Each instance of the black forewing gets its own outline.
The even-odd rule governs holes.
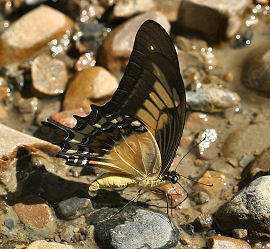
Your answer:
[[[162,165],[161,174],[165,174],[169,168],[174,157],[181,138],[184,124],[185,114],[185,91],[183,81],[180,73],[178,59],[173,43],[165,30],[158,24],[151,20],[147,20],[141,27],[137,33],[132,53],[124,75],[117,90],[110,101],[102,109],[107,113],[113,113],[117,110],[124,113],[139,119],[148,127],[152,127],[155,131],[153,132],[160,150],[162,161]],[[178,105],[168,106],[168,100],[163,96],[162,91],[157,91],[154,87],[156,82],[159,82],[173,102],[178,101]],[[153,92],[166,107],[161,109],[162,104],[157,105],[149,95]],[[165,81],[158,78],[154,71],[153,63],[162,75],[163,74]],[[153,111],[150,107],[154,105],[159,111],[159,115],[154,117]],[[150,115],[156,119],[156,124],[153,128],[153,120],[148,116]],[[144,105],[146,100],[148,100],[148,107]],[[163,117],[167,122],[159,121]],[[145,114],[147,112],[150,114]]]

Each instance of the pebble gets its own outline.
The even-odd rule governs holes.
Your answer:
[[[165,16],[161,13],[157,11],[152,11],[154,12],[149,12],[142,14],[136,16],[123,23],[114,29],[106,38],[100,48],[98,52],[97,62],[112,72],[120,70],[123,67],[125,67],[132,51],[133,46],[136,34],[139,28],[146,20],[150,19],[155,21],[159,23],[168,33],[170,30],[170,25]]]
[[[251,249],[251,247],[248,243],[244,241],[239,239],[235,239],[230,237],[220,236],[212,236],[207,242],[207,248],[210,249],[224,249],[222,248],[231,249],[237,249],[235,248],[242,249]]]
[[[210,198],[208,194],[206,192],[200,191],[197,193],[196,193],[194,197],[193,197],[196,204],[199,205],[203,204],[208,202]]]
[[[183,188],[176,184],[172,185],[173,184],[167,184],[160,187],[158,188],[161,190],[167,193],[169,198],[169,204],[173,203],[172,204],[172,207],[176,207],[176,206],[180,205],[185,198],[186,197],[186,193],[183,189]],[[165,200],[166,200],[165,195],[158,192],[155,192],[156,194]],[[172,203],[171,201],[172,198]]]
[[[269,147],[259,155],[249,166],[245,168],[242,174],[242,178],[241,185],[245,185],[250,183],[252,181],[261,176],[266,175],[270,175],[270,147]]]
[[[193,224],[186,223],[188,224],[181,224],[180,226],[187,234],[192,235],[195,233],[195,229]]]
[[[231,83],[233,81],[234,77],[234,75],[230,72],[228,72],[224,74],[223,77],[224,80]]]
[[[34,91],[46,95],[53,96],[58,95],[63,93],[66,87],[68,80],[68,75],[65,64],[63,61],[53,58],[45,54],[42,54],[35,58],[31,67],[32,85]]]
[[[76,125],[77,121],[73,116],[73,115],[82,116],[80,117],[87,116],[87,113],[81,108],[77,108],[79,109],[72,109],[56,113],[52,115],[51,116],[52,119],[68,127],[72,128]]]
[[[63,228],[61,233],[60,234],[61,240],[64,241],[68,242],[72,242],[72,241],[74,237],[74,227],[72,225],[68,225],[68,226]]]
[[[90,199],[85,198],[73,197],[72,198],[62,201],[59,204],[58,202],[57,213],[62,217],[68,219],[74,219],[92,211],[93,211],[93,207],[91,202]]]
[[[79,16],[80,22],[85,23],[94,21],[96,19],[100,19],[104,13],[105,12],[105,8],[98,4],[92,3],[87,3],[80,1],[79,2],[83,3],[80,10],[80,18]]]
[[[13,208],[21,222],[26,225],[36,228],[45,228],[43,227],[49,224],[47,223],[54,223],[55,219],[55,216],[53,211],[46,203],[46,201],[39,197],[37,196],[31,195],[23,198],[18,203],[14,204]]]
[[[38,98],[34,97],[33,97],[26,99],[21,97],[16,105],[18,106],[19,112],[24,113],[30,113],[34,114],[38,109],[39,105],[39,101]]]
[[[50,102],[46,104],[43,108],[39,113],[36,118],[36,123],[40,126],[42,121],[46,121],[50,116],[59,112],[61,107],[61,102],[58,100],[55,101],[51,100],[50,101]]]
[[[210,0],[201,1],[199,0],[184,0],[180,6],[179,13],[178,23],[180,27],[190,32],[191,31],[197,32],[204,35],[210,43],[217,43],[228,38],[233,37],[240,28],[242,21],[242,16],[246,8],[251,4],[251,0],[243,0],[239,1],[235,4],[234,0],[224,0],[217,2]]]
[[[217,112],[221,112],[238,104],[239,104],[241,99],[237,93],[225,88],[221,88],[221,87],[215,84],[211,84],[203,85],[201,83],[200,88],[197,88],[193,91],[188,91],[186,92],[186,96],[187,106],[190,110],[195,111]]]
[[[48,242],[44,240],[37,240],[39,241],[32,242],[28,247],[27,245],[27,249],[76,249],[73,246],[62,244],[55,242]],[[15,247],[17,248],[19,249],[19,247]]]
[[[63,104],[63,109],[66,110],[74,109],[78,108],[82,108],[86,111],[90,111],[90,106],[93,102],[93,101],[111,97],[117,88],[118,86],[118,82],[114,75],[113,76],[110,72],[103,68],[98,66],[95,66],[76,73],[75,77],[73,79],[70,83],[66,92]]]
[[[2,101],[6,99],[10,94],[10,88],[6,86],[0,86],[0,101]]]
[[[222,151],[225,157],[229,158],[230,157],[237,158],[235,159],[240,160],[245,153],[249,153],[249,154],[253,155],[255,151],[260,153],[266,148],[270,146],[270,125],[266,122],[259,122],[261,123],[249,125],[241,128],[230,134],[226,140],[223,146]],[[257,139],[261,137],[265,139]],[[251,142],[256,140],[256,143]]]
[[[9,229],[13,229],[14,227],[14,220],[10,218],[8,218],[4,220],[4,225]]]
[[[269,240],[270,236],[270,221],[269,217],[270,209],[270,194],[269,190],[270,180],[270,176],[263,176],[258,178],[253,181],[234,196],[230,201],[226,203],[218,209],[217,213],[215,218],[217,227],[221,232],[231,233],[232,230],[237,228],[246,229],[250,237],[257,238],[264,238]],[[254,227],[255,224],[256,230]]]
[[[247,237],[248,235],[248,231],[245,229],[233,229],[232,232],[233,237],[238,239],[242,239]]]
[[[243,84],[247,87],[251,89],[256,91],[261,92],[270,96],[270,47],[268,46],[262,46],[252,50],[250,54],[245,58],[242,68],[242,76],[241,74]]]
[[[232,166],[235,168],[238,167],[238,160],[235,158],[233,158],[229,157],[228,159],[227,157],[227,162]]]
[[[94,53],[87,52],[89,53],[85,53],[79,57],[79,58],[75,64],[75,66],[74,66],[76,71],[81,71],[85,69],[90,68],[94,66],[95,66],[96,62],[96,60],[93,54]]]
[[[208,115],[204,113],[198,112],[192,112],[187,116],[185,124],[185,129],[189,130],[195,133],[196,133],[204,129],[205,129],[214,124],[215,119],[213,119],[213,117]]]
[[[0,119],[3,119],[7,117],[7,113],[3,106],[1,104],[0,107]]]
[[[65,32],[73,27],[73,21],[68,17],[62,13],[46,5],[43,5],[30,11],[16,21],[6,30],[2,33],[1,38],[3,45],[0,49],[0,66],[14,61],[26,59],[32,55],[41,48],[46,45],[50,41],[65,34]]]
[[[221,192],[224,187],[225,187],[226,183],[226,177],[224,174],[214,171],[207,170],[203,175],[198,181],[199,182],[210,185],[213,184],[213,186],[207,186],[197,183],[195,185],[196,190],[205,192],[210,195],[210,196]]]
[[[216,157],[217,157],[219,150],[217,147],[217,143],[218,135],[216,130],[214,129],[205,129],[205,130],[200,132],[197,137],[196,142],[199,143],[198,146],[198,150],[200,158],[204,160],[210,160],[215,158]]]
[[[155,1],[151,0],[131,0],[127,1],[123,0],[118,0],[115,5],[113,11],[113,16],[116,18],[127,18],[139,13],[148,12],[152,10],[156,7],[156,5]]]
[[[100,247],[105,248],[126,249],[128,244],[128,249],[145,248],[145,244],[150,248],[170,248],[176,246],[177,240],[178,232],[175,233],[166,215],[161,213],[140,208],[136,206],[130,205],[115,216],[111,217],[119,210],[110,208],[108,209],[98,211],[94,213],[87,218],[87,224],[93,224],[95,227],[95,238],[96,242]]]
[[[211,229],[213,221],[213,216],[211,214],[205,213],[200,215],[195,219],[194,224],[196,231],[209,230]]]
[[[243,168],[247,166],[254,158],[251,154],[247,153],[244,153],[239,162],[239,166]]]
[[[237,49],[235,48],[240,48],[250,45],[253,37],[253,31],[250,29],[241,34],[237,34],[236,37],[235,41],[230,45],[232,48]]]

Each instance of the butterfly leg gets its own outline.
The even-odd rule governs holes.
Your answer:
[[[177,182],[179,186],[183,189],[186,194],[185,198],[175,205],[173,208],[175,208],[182,203],[188,198],[188,193],[182,185],[178,182]]]
[[[163,193],[161,194],[165,195],[166,199],[166,205],[167,203],[166,208],[166,210],[167,216],[169,220],[171,226],[174,232],[176,233],[176,231],[171,219],[169,213],[169,202],[168,193],[158,188],[156,188],[154,189],[158,191],[156,192]],[[172,197],[171,199],[171,217],[172,215]]]

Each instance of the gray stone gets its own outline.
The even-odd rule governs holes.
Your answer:
[[[258,178],[252,182],[246,187],[237,194],[231,200],[220,207],[215,216],[216,224],[219,230],[226,233],[232,233],[232,230],[238,228],[246,229],[250,237],[261,238],[270,238],[270,192],[269,188],[270,184],[270,176],[263,176]]]
[[[170,222],[166,215],[161,213],[146,209],[144,209],[134,206],[128,206],[117,215],[113,216],[120,209],[109,209],[97,211],[88,218],[87,223],[95,225],[95,235],[96,241],[101,248],[110,248],[123,249],[127,248],[131,249],[140,248],[170,248],[176,245],[177,241],[177,232],[174,231]]]
[[[9,218],[7,218],[6,220],[5,218],[4,225],[9,229],[15,228],[14,227],[14,223],[13,219]]]

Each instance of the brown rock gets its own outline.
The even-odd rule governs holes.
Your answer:
[[[47,95],[58,95],[63,93],[66,87],[68,79],[68,74],[64,62],[60,60],[56,59],[44,54],[43,54],[35,58],[31,67],[32,83],[33,90],[39,93]]]
[[[255,151],[260,153],[261,152],[270,145],[270,127],[268,123],[261,122],[263,123],[253,124],[255,125],[249,125],[238,130],[229,135],[223,146],[222,150],[225,157],[233,157],[238,159],[236,160],[240,160],[245,153],[254,154]],[[252,141],[256,141],[256,143],[250,142]],[[261,137],[263,139],[257,139]]]
[[[90,109],[90,105],[96,100],[103,99],[113,96],[112,95],[118,87],[118,82],[116,78],[109,72],[105,69],[101,67],[96,66],[82,71],[77,73],[69,85],[64,99],[63,106],[64,110],[82,108],[87,111],[91,110]]]
[[[9,88],[6,86],[0,86],[0,101],[2,101],[9,96],[10,92],[10,88]]]
[[[221,192],[221,191],[224,187],[226,184],[226,177],[224,174],[217,172],[207,170],[203,175],[203,176],[197,181],[201,183],[210,185],[213,184],[213,186],[206,186],[198,183],[196,184],[195,185],[196,190],[203,191],[209,194],[210,195],[216,194]]]
[[[192,112],[187,118],[185,124],[185,129],[195,132],[197,132],[207,128],[208,127],[214,124],[214,118],[213,120],[212,116],[208,116],[207,114],[199,112]]]
[[[0,65],[4,65],[14,61],[26,59],[53,39],[58,38],[64,35],[66,31],[71,29],[73,26],[73,21],[69,18],[60,12],[54,9],[44,5],[37,8],[29,12],[19,19],[13,24],[2,34],[0,38],[3,42],[0,42]]]
[[[246,229],[242,229],[238,228],[239,229],[233,229],[232,234],[234,238],[240,239],[244,238],[248,236],[248,231]]]
[[[228,82],[232,82],[234,78],[233,74],[230,72],[228,72],[224,74],[223,79]]]
[[[241,185],[245,185],[250,183],[252,181],[261,176],[266,175],[270,175],[270,147],[268,147],[265,151],[260,154],[254,161],[245,168],[242,174],[243,181],[242,179],[241,184]]]
[[[0,107],[0,119],[6,118],[7,117],[7,113],[3,106],[1,104]]]
[[[77,120],[73,117],[73,115],[84,116],[86,116],[87,115],[85,111],[81,108],[77,109],[73,109],[64,111],[51,115],[51,118],[56,121],[68,127],[73,128],[76,124]]]
[[[128,0],[130,1],[122,0],[118,0],[114,7],[113,11],[113,15],[118,18],[126,18],[134,15],[138,13],[147,12],[154,9],[156,6],[155,2],[152,0]]]
[[[207,243],[208,249],[224,249],[222,248],[231,249],[251,249],[251,247],[247,242],[229,237],[221,236],[214,236],[210,238]]]
[[[222,41],[220,40],[225,40],[233,36],[239,29],[242,23],[241,18],[246,8],[251,4],[251,0],[245,0],[237,1],[237,3],[233,0],[223,0],[219,1],[211,0],[183,0],[180,7],[179,14],[179,18],[178,22],[180,26],[184,29],[188,31],[194,31],[204,35],[210,43],[216,43]]]
[[[180,5],[182,0],[166,1],[162,1],[156,1],[157,3],[156,9],[162,13],[162,14],[166,16],[167,19],[170,23],[175,22],[176,22],[178,18]]]
[[[15,168],[11,166],[11,164],[16,156],[17,152],[19,148],[23,148],[30,153],[36,154],[40,150],[49,155],[54,156],[59,150],[59,148],[47,142],[25,134],[10,128],[0,123],[0,145],[1,143],[0,150],[0,194],[6,195],[8,190],[12,192],[16,190],[17,185],[17,181],[16,172]]]
[[[136,34],[139,28],[146,20],[150,19],[160,23],[168,33],[170,29],[170,25],[165,16],[161,13],[156,11],[157,12],[150,12],[142,14],[130,19],[117,27],[107,36],[99,50],[98,55],[97,62],[108,69],[112,72],[118,70],[122,67],[126,66],[127,62],[132,50]]]
[[[198,216],[195,221],[195,226],[197,230],[210,230],[212,226],[213,220],[213,216],[210,214],[202,214]]]
[[[93,57],[93,53],[86,53],[82,55],[81,55],[75,64],[75,66],[74,66],[76,71],[81,71],[85,69],[90,68],[94,66],[95,66],[96,62],[96,60],[94,56]]]
[[[52,209],[46,204],[45,200],[44,200],[37,196],[25,196],[20,202],[16,203],[13,207],[20,221],[26,225],[37,228],[42,228],[49,223],[54,221],[55,219],[54,213]]]
[[[90,22],[96,19],[100,19],[104,13],[105,11],[105,9],[101,6],[98,4],[87,3],[82,1],[77,1],[81,3],[81,5],[86,5],[82,7],[81,6],[80,15],[80,22],[84,23],[86,22]],[[77,18],[77,16],[74,17]]]
[[[38,240],[40,241],[36,241],[32,243],[28,246],[26,247],[29,249],[74,249],[74,247],[72,246],[62,244],[54,242],[48,242],[44,240]]]

